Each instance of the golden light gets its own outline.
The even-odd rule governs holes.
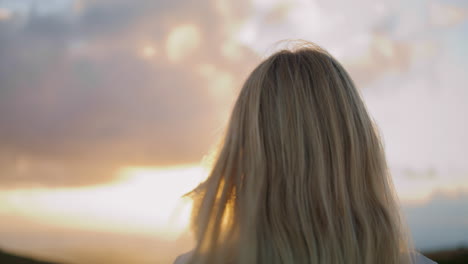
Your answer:
[[[240,46],[232,40],[224,42],[221,48],[221,52],[223,56],[233,61],[237,61],[241,59],[242,59],[243,54]]]
[[[375,42],[377,48],[380,53],[380,54],[389,59],[394,57],[395,55],[395,51],[393,43],[387,36],[380,33],[376,34],[375,34],[373,41]]]
[[[149,59],[153,58],[156,54],[156,50],[154,46],[152,45],[147,44],[142,48],[141,53],[144,59]]]
[[[224,105],[227,103],[227,100],[231,100],[233,98],[234,88],[235,83],[233,75],[231,73],[218,68],[212,64],[200,64],[197,68],[197,72],[206,79],[209,83],[208,88],[210,91],[210,93],[216,100]]]
[[[187,24],[178,26],[171,31],[168,36],[166,42],[166,49],[167,55],[170,61],[176,63],[187,57],[189,55],[195,52],[201,43],[201,35],[198,27],[192,24]]]
[[[123,167],[118,172],[119,180],[108,185],[80,188],[46,189],[25,189],[0,192],[0,213],[12,213],[42,223],[52,224],[56,227],[66,227],[85,230],[107,231],[117,233],[127,233],[153,236],[167,240],[177,239],[184,232],[188,229],[192,202],[187,199],[182,199],[181,196],[195,187],[207,176],[207,169],[197,165],[186,165],[167,168],[141,167]]]
[[[208,89],[209,94],[214,100],[217,104],[217,110],[216,117],[219,122],[223,123],[228,115],[231,109],[234,98],[236,98],[235,93],[235,80],[233,74],[229,72],[219,68],[212,64],[205,63],[197,66],[196,71],[199,74],[205,79],[207,85],[203,85]]]

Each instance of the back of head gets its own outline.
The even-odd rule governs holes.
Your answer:
[[[218,151],[213,168],[207,180],[190,193],[195,200],[192,223],[196,239],[196,247],[190,263],[328,263],[411,263],[403,254],[409,247],[405,231],[400,220],[399,209],[386,163],[383,147],[376,127],[369,115],[358,91],[344,68],[328,53],[316,45],[310,43],[293,50],[282,50],[273,54],[256,67],[246,81],[235,104],[222,144]]]

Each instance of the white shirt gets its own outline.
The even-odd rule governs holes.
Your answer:
[[[415,263],[413,264],[437,264],[436,262],[431,260],[423,255],[417,252],[415,253],[413,253],[415,258]],[[174,263],[172,264],[186,264],[188,261],[192,253],[192,251],[191,251],[177,257]]]

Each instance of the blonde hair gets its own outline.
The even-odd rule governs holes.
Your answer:
[[[209,178],[188,194],[195,200],[192,215],[192,227],[196,240],[196,245],[189,263],[233,263],[237,264],[314,263],[406,264],[413,262],[407,253],[411,250],[408,233],[403,223],[377,127],[369,115],[359,93],[345,69],[327,51],[312,43],[290,50],[282,50],[271,55],[256,67],[245,82],[234,106],[226,132],[219,148]]]

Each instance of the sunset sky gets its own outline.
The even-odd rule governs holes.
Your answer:
[[[468,245],[468,124],[466,117],[468,110],[468,2],[461,0],[342,1],[334,0],[238,0],[156,1],[150,0],[0,0],[0,248],[71,263],[110,263],[108,252],[119,252],[118,259],[125,263],[168,263],[175,255],[191,248],[188,227],[191,202],[179,198],[205,178],[210,168],[203,162],[221,136],[234,100],[246,76],[265,56],[282,47],[278,40],[300,38],[315,42],[330,51],[347,69],[360,89],[370,112],[381,130],[393,179],[417,247],[423,249]],[[107,251],[95,251],[98,241],[108,245]],[[140,259],[129,261],[136,255],[146,255]],[[133,244],[127,255],[121,251]]]

